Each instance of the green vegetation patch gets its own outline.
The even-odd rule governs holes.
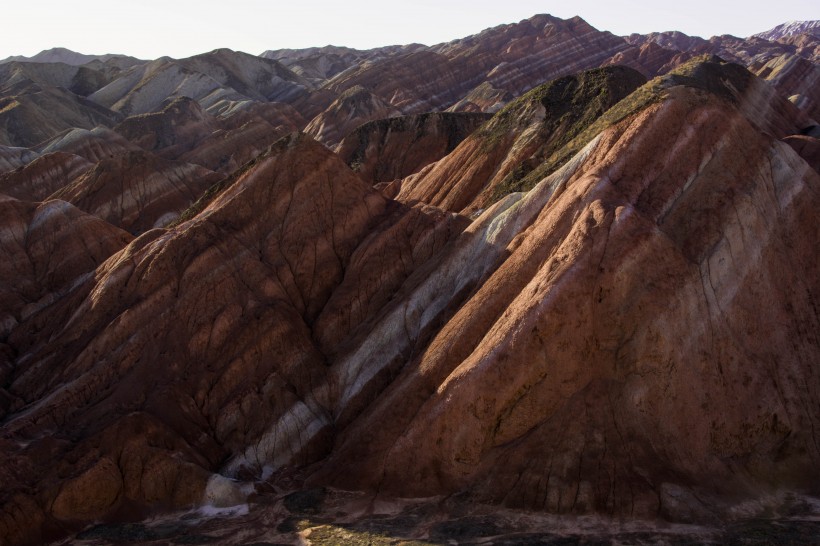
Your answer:
[[[493,146],[508,134],[534,105],[539,104],[545,109],[545,117],[539,130],[540,139],[546,143],[529,159],[512,172],[495,189],[492,199],[496,200],[511,192],[529,190],[533,185],[530,176],[544,160],[552,156],[591,126],[606,112],[645,83],[646,79],[635,70],[620,65],[589,70],[578,74],[557,79],[532,90],[500,111],[482,130],[488,146]]]
[[[521,169],[527,173],[518,179],[512,178],[508,184],[506,179],[493,196],[496,200],[513,191],[528,191],[545,177],[559,169],[604,130],[644,110],[653,104],[663,101],[668,95],[668,89],[681,85],[702,90],[735,104],[753,80],[753,76],[743,66],[726,62],[716,56],[706,55],[694,58],[665,75],[650,80],[615,103],[599,116],[593,115],[595,105],[591,105],[590,112],[580,116],[572,128],[552,146],[552,152],[533,169]]]

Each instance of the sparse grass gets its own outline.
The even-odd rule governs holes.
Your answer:
[[[664,90],[657,80],[651,80],[619,102],[561,146],[557,148],[547,159],[529,172],[517,185],[512,191],[526,191],[532,188],[542,179],[560,168],[602,131],[643,110],[647,107],[662,100],[665,96]]]
[[[738,93],[742,93],[751,82],[752,76],[746,69],[738,65],[726,62],[716,57],[707,55],[694,58],[667,74],[649,81],[609,108],[601,115],[591,120],[589,115],[579,117],[573,128],[565,133],[565,137],[558,140],[551,154],[535,168],[526,169],[526,175],[518,179],[505,180],[497,189],[493,197],[497,199],[513,191],[527,191],[536,185],[542,179],[560,168],[602,131],[642,111],[653,104],[663,101],[668,95],[668,88],[682,85],[703,90],[731,102],[736,102]]]
[[[563,148],[593,124],[619,100],[628,95],[646,81],[637,71],[624,67],[606,67],[586,71],[579,74],[560,78],[538,87],[529,92],[500,112],[487,126],[484,134],[487,146],[494,146],[516,123],[520,123],[526,111],[538,103],[546,110],[546,116],[539,130],[540,138],[544,143],[534,155],[520,165],[495,187],[492,197],[493,202],[512,192],[529,190],[533,185],[529,176],[547,159]]]

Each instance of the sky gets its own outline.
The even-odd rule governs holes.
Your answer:
[[[517,22],[540,12],[563,18],[579,15],[595,27],[618,35],[674,30],[705,37],[721,34],[746,36],[767,30],[785,21],[820,19],[820,0],[745,0],[739,10],[736,3],[717,0],[575,0],[551,1],[519,0],[378,0],[294,0],[289,2],[254,0],[14,0],[4,2],[0,27],[0,59],[13,55],[31,55],[53,47],[63,47],[87,54],[121,53],[149,60],[164,55],[181,58],[223,47],[255,54],[270,49],[339,45],[364,49],[393,44],[420,43],[430,45],[474,34],[494,25]]]

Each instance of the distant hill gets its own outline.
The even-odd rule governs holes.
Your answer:
[[[820,37],[820,20],[815,20],[811,21],[792,21],[784,23],[764,32],[753,35],[767,40],[774,41],[791,36],[796,36],[802,34],[809,34],[815,36]]]
[[[57,62],[77,66],[86,64],[95,61],[105,62],[114,59],[120,59],[132,61],[135,64],[143,61],[138,59],[124,55],[113,54],[95,55],[89,55],[76,52],[65,48],[55,47],[41,52],[31,57],[19,56],[13,56],[0,60],[0,64],[16,61],[47,63],[53,63]]]

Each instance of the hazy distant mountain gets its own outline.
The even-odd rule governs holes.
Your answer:
[[[13,56],[0,60],[0,64],[15,61],[23,61],[43,63],[62,63],[75,66],[82,65],[95,61],[100,61],[104,62],[113,59],[122,59],[132,61],[130,64],[136,64],[144,62],[136,58],[117,54],[89,55],[76,52],[65,48],[55,47],[41,52],[31,57],[19,56]]]
[[[802,34],[809,34],[815,36],[820,37],[820,20],[815,20],[811,21],[792,21],[784,23],[764,32],[756,34],[753,36],[773,41],[790,36],[796,36]]]
[[[286,102],[307,94],[312,84],[276,61],[226,49],[219,49],[211,52],[179,60],[165,57],[132,68],[124,72],[110,84],[95,92],[90,99],[112,110],[129,115],[147,113],[161,109],[166,99],[184,96],[197,100],[204,108],[218,112],[230,107],[234,103],[250,100],[263,102],[272,101]]]

